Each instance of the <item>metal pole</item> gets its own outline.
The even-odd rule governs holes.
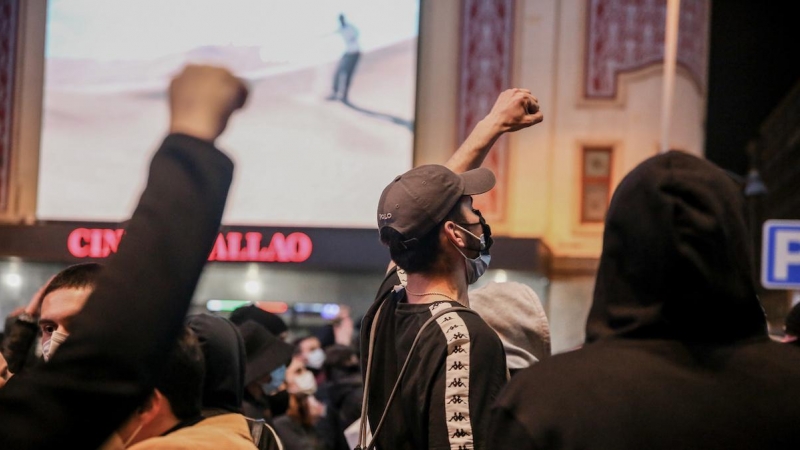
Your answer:
[[[667,14],[664,53],[663,89],[662,96],[661,138],[660,151],[663,153],[669,150],[670,146],[669,138],[674,90],[676,63],[680,4],[680,0],[668,0],[667,5]]]

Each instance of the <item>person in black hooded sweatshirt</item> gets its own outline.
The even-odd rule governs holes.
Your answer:
[[[201,346],[204,356],[206,368],[203,384],[202,413],[206,419],[216,418],[214,424],[221,432],[230,433],[240,431],[243,424],[248,428],[250,433],[260,437],[258,448],[263,449],[277,450],[282,448],[282,443],[272,428],[267,424],[246,419],[243,413],[243,403],[246,368],[246,354],[244,341],[235,324],[224,318],[207,314],[198,314],[187,317],[187,324],[196,334]]]
[[[764,312],[755,293],[751,264],[752,251],[744,215],[744,199],[732,179],[711,163],[687,154],[672,151],[646,160],[625,177],[614,194],[606,220],[603,246],[593,303],[587,325],[587,344],[582,349],[550,358],[514,376],[493,406],[489,441],[495,449],[709,449],[800,448],[800,428],[795,425],[800,412],[800,352],[769,340]]]

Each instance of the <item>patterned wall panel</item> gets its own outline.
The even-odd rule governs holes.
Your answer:
[[[16,47],[19,0],[0,0],[0,212],[5,212],[8,207],[8,203],[10,184],[10,164],[13,105],[16,52]]]
[[[461,143],[473,128],[490,110],[500,92],[511,87],[514,0],[466,0],[463,2],[458,117],[458,138]],[[501,137],[483,164],[497,175],[497,185],[493,190],[477,199],[475,204],[488,219],[500,220],[504,218],[507,198],[508,146],[506,139]]]
[[[588,0],[586,67],[584,73],[584,94],[586,98],[608,99],[615,98],[618,92],[619,74],[632,72],[663,61],[666,13],[666,0]],[[707,72],[709,11],[708,0],[681,0],[680,5],[677,64],[685,68],[701,90],[705,89]]]

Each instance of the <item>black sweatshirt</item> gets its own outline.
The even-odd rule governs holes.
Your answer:
[[[378,436],[378,449],[471,449],[492,448],[486,441],[490,406],[506,382],[505,354],[497,334],[476,314],[468,312],[453,312],[442,316],[423,330],[404,377]],[[438,311],[459,304],[452,302],[439,302],[432,304],[410,304],[406,302],[405,290],[399,289],[389,295],[379,316],[374,347],[368,407],[369,421],[374,433],[403,363],[422,324]],[[377,302],[370,308],[363,321],[361,342],[362,368],[366,365],[370,328],[380,301],[382,291]]]
[[[496,403],[492,416],[491,439],[496,449],[767,449],[800,448],[800,428],[795,424],[800,414],[800,350],[772,342],[767,336],[764,312],[755,293],[752,272],[752,251],[744,217],[744,202],[740,190],[726,174],[711,163],[683,153],[671,152],[648,159],[634,170],[619,184],[609,208],[593,305],[587,325],[588,345],[577,351],[552,357],[515,375]]]
[[[48,363],[21,374],[13,383],[0,390],[0,449],[38,449],[62,447],[85,449],[97,448],[144,400],[150,392],[181,327],[197,282],[216,237],[232,176],[233,163],[211,144],[185,135],[169,135],[151,162],[147,186],[129,223],[117,254],[113,256],[82,311],[74,320],[73,333]]]

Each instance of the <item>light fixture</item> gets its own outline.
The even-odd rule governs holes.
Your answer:
[[[4,281],[6,285],[13,288],[17,288],[21,286],[22,282],[22,278],[19,274],[13,273],[4,275]]]
[[[494,275],[493,280],[494,282],[501,283],[507,282],[508,278],[507,273],[505,270],[497,270]]]
[[[320,315],[323,319],[330,320],[334,319],[340,312],[340,306],[337,304],[331,303],[329,304],[325,304],[320,312]]]
[[[245,291],[249,294],[254,295],[258,294],[261,292],[262,286],[260,282],[256,280],[251,280],[246,282],[245,281],[244,287]]]
[[[207,310],[214,312],[229,312],[246,305],[251,304],[251,302],[246,300],[233,300],[211,299],[206,304]]]

